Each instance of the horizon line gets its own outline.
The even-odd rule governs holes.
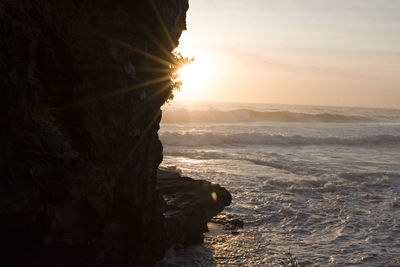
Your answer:
[[[204,103],[208,103],[241,104],[247,104],[268,105],[282,105],[280,106],[287,105],[293,106],[312,107],[321,107],[340,108],[344,108],[365,109],[374,109],[395,110],[400,110],[400,106],[396,107],[392,107],[372,106],[347,106],[323,104],[304,104],[282,103],[274,103],[250,101],[239,102],[237,101],[232,101],[204,100],[174,100],[174,99],[168,103],[163,104],[166,105],[170,105],[176,102],[182,103],[187,102]]]

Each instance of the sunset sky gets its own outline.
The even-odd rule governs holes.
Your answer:
[[[400,0],[394,0],[212,0],[191,0],[188,15],[188,30],[182,36],[179,48],[185,56],[195,56],[196,62],[183,73],[184,86],[181,93],[177,93],[176,100],[193,100],[295,104],[347,106],[388,107],[400,108]]]

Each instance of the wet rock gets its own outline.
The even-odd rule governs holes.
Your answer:
[[[241,220],[236,218],[233,218],[229,215],[219,215],[213,218],[212,218],[211,222],[223,225],[224,229],[224,230],[228,230],[231,231],[232,229],[232,233],[236,232],[235,230],[243,228],[244,224],[245,223]]]
[[[165,202],[163,213],[165,217],[165,227],[169,246],[181,245],[186,246],[202,242],[203,240],[203,233],[207,231],[207,223],[216,215],[224,209],[224,207],[230,205],[232,198],[229,192],[221,186],[202,180],[197,180],[186,177],[182,177],[177,171],[169,169],[158,169],[158,184],[159,190]]]

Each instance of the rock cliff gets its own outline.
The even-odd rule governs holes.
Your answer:
[[[177,45],[181,33],[184,29],[188,0],[90,0],[68,1],[46,0],[2,0],[0,4],[0,109],[0,255],[0,266],[130,266],[134,264],[150,264],[162,256],[167,243],[161,199],[156,189],[156,171],[162,159],[162,147],[157,134],[161,116],[160,107],[170,95],[170,82],[166,74],[172,61],[171,52]]]

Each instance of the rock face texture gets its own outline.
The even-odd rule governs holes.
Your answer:
[[[168,246],[185,246],[203,242],[203,233],[208,230],[207,223],[227,206],[231,204],[232,197],[227,190],[216,184],[201,180],[196,180],[186,177],[182,177],[178,172],[167,169],[159,169],[158,174],[158,184],[159,190],[166,203],[162,208],[165,219],[165,227],[167,236]]]
[[[170,95],[170,81],[165,75],[171,61],[171,52],[176,46],[181,33],[184,29],[188,0],[90,0],[68,1],[40,0],[2,0],[0,4],[0,204],[0,266],[131,266],[135,264],[149,264],[161,257],[167,244],[161,200],[156,189],[156,171],[162,159],[162,148],[157,133],[161,116],[160,107]]]

